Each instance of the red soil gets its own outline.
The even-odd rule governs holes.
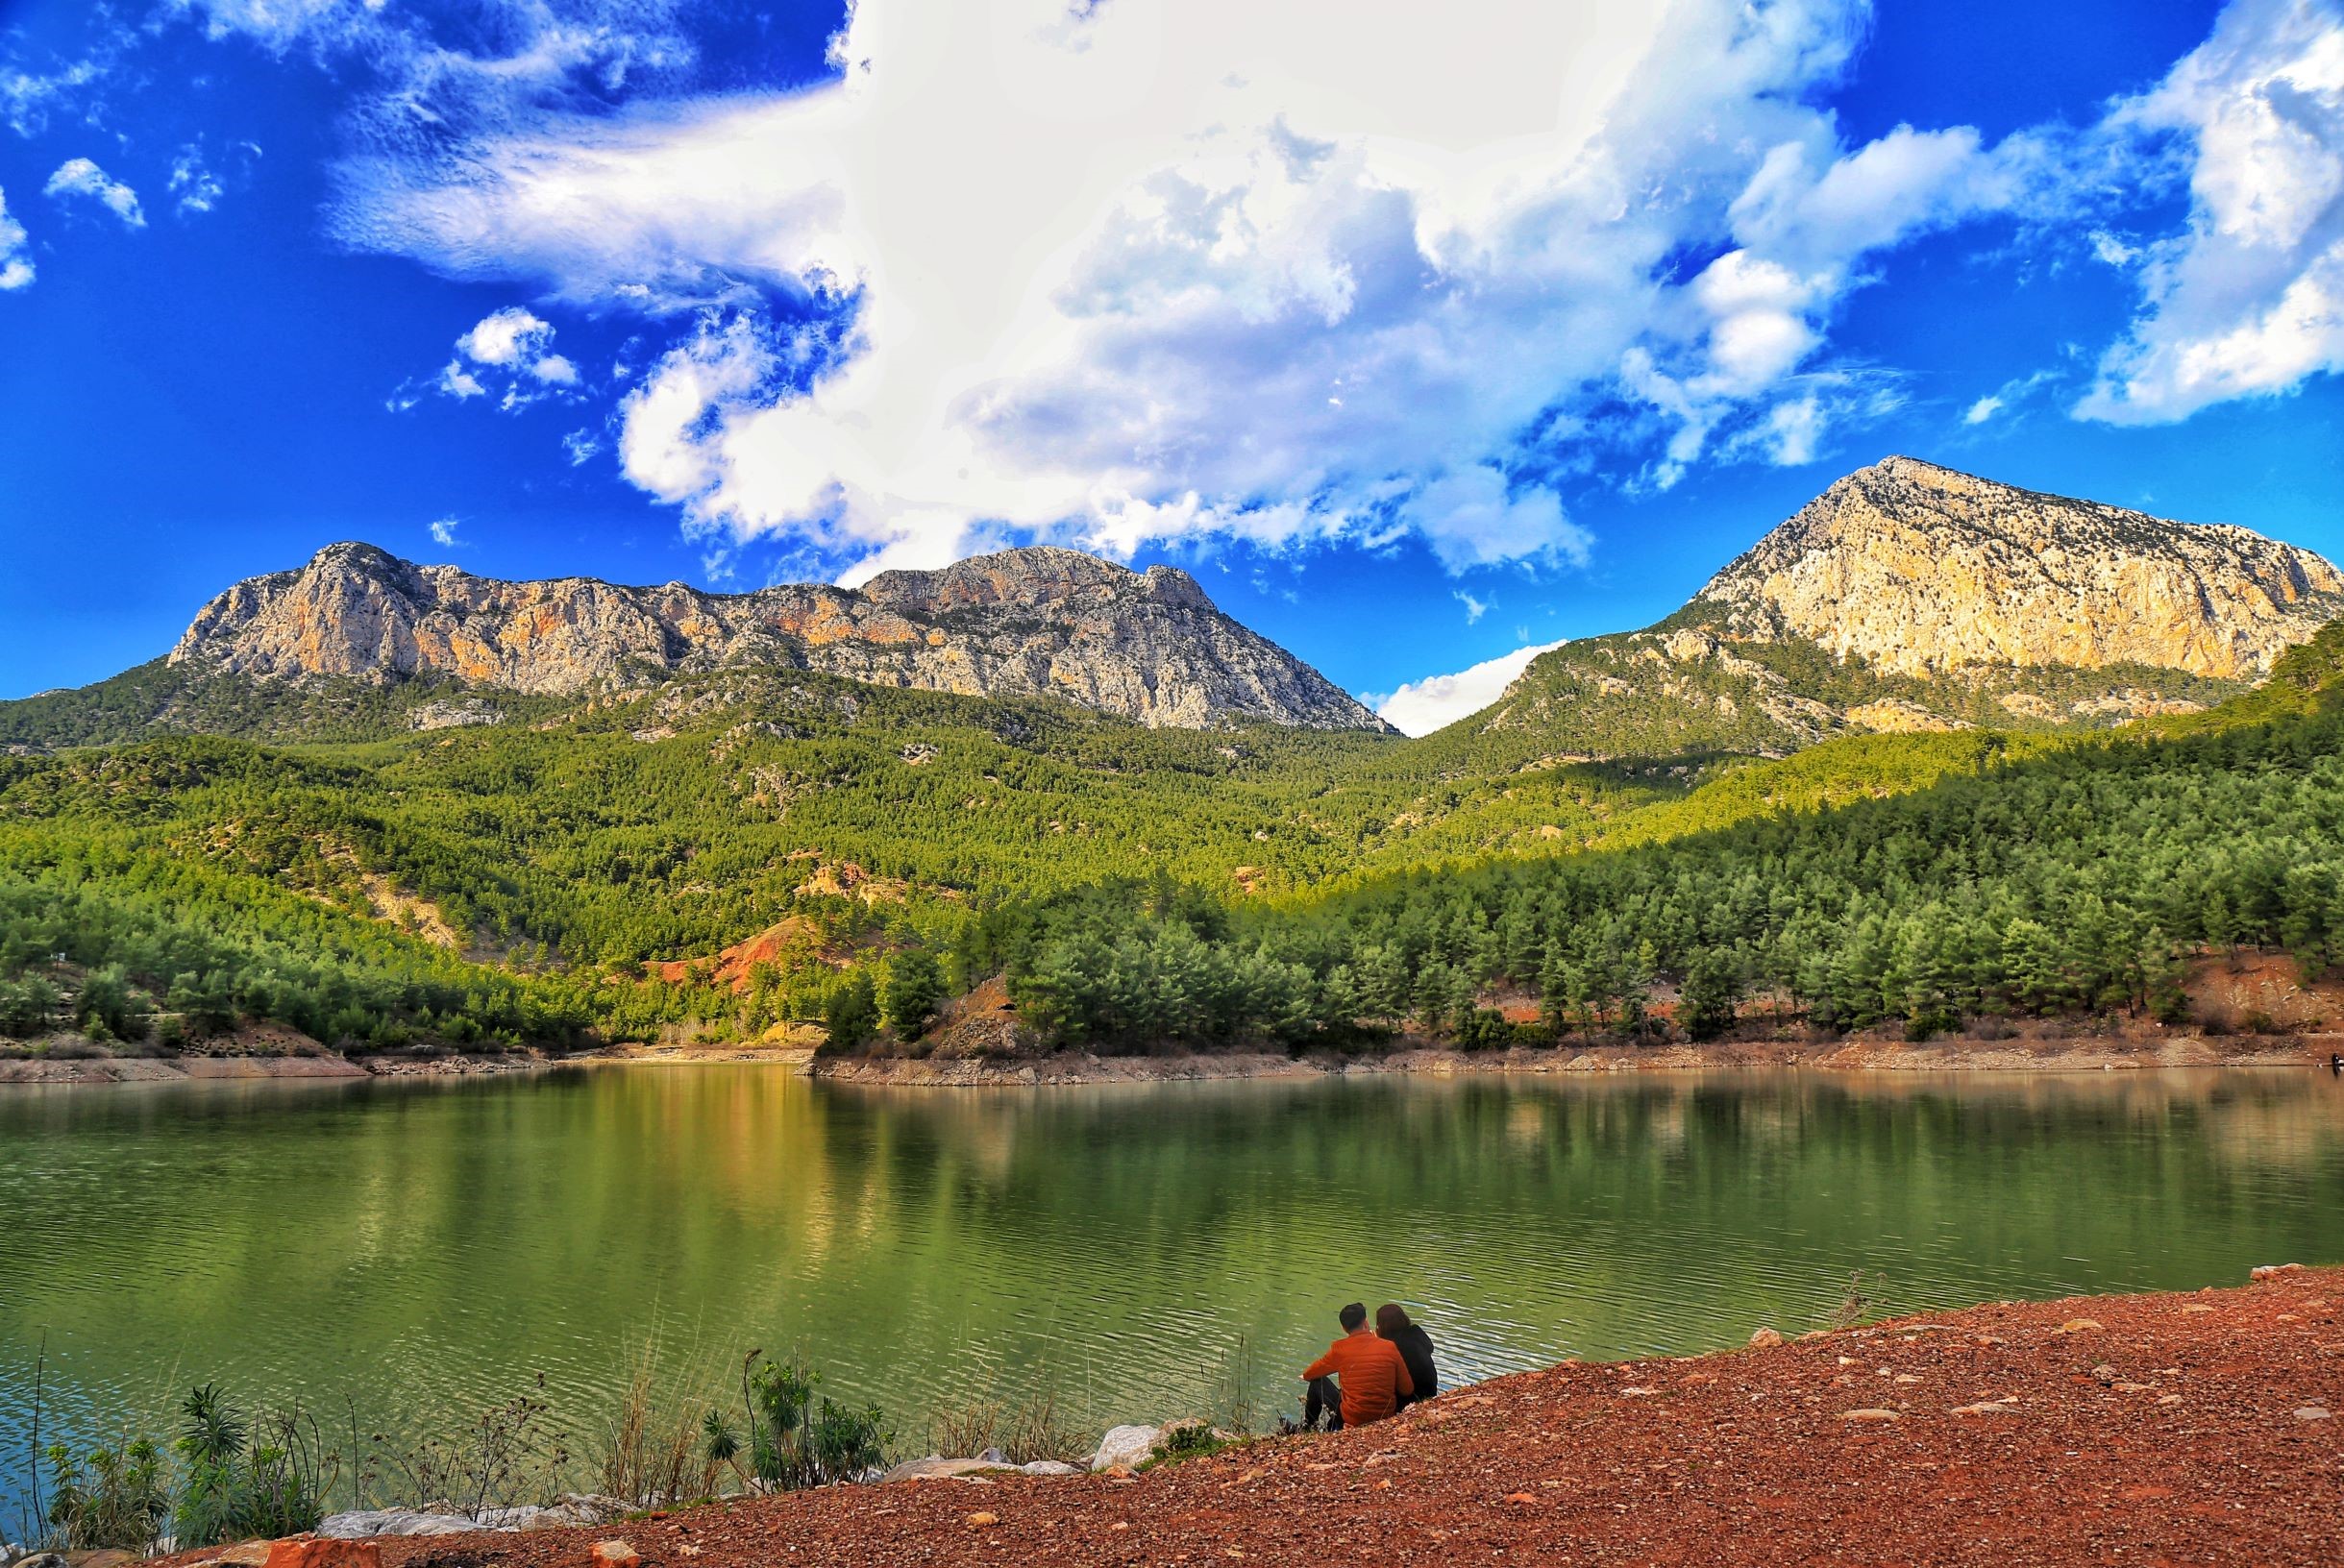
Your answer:
[[[597,1530],[383,1542],[391,1568],[584,1565],[595,1541],[623,1536],[651,1566],[847,1565],[1588,1562],[1736,1564],[2344,1563],[2344,1268],[2291,1273],[2238,1290],[1985,1307],[1705,1358],[1560,1367],[1460,1389],[1392,1421],[1337,1435],[1268,1440],[1125,1479],[1024,1477],[893,1483],[713,1506]]]

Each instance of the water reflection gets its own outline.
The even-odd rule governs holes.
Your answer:
[[[1396,1298],[1419,1310],[1453,1371],[1472,1376],[1560,1358],[1692,1350],[1739,1340],[1760,1321],[1796,1330],[1828,1314],[1850,1269],[1879,1270],[1889,1308],[2235,1280],[2257,1262],[2344,1258],[2344,1087],[2297,1072],[2015,1077],[1660,1076],[1582,1081],[1296,1081],[972,1091],[852,1089],[746,1067],[564,1070],[522,1083],[226,1083],[0,1095],[0,1463],[20,1470],[33,1361],[42,1335],[66,1422],[215,1377],[245,1392],[353,1401],[376,1428],[483,1407],[542,1372],[555,1400],[586,1408],[654,1335],[680,1360],[717,1366],[749,1346],[802,1346],[840,1389],[913,1412],[930,1400],[1049,1380],[1097,1421],[1201,1409],[1233,1375],[1272,1409],[1343,1300]]]

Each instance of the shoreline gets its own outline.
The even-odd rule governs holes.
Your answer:
[[[1723,1567],[1833,1561],[1961,1565],[2016,1553],[2025,1562],[2311,1563],[2344,1558],[2344,1470],[2334,1463],[2344,1388],[2344,1270],[2285,1263],[2239,1285],[2177,1292],[1986,1303],[1788,1337],[1761,1325],[1747,1346],[1690,1357],[1560,1364],[1449,1389],[1392,1419],[1342,1433],[1246,1438],[1194,1459],[1049,1475],[940,1466],[924,1476],[630,1513],[587,1527],[377,1538],[349,1557],[394,1568],[555,1568],[589,1561],[754,1568],[782,1559],[814,1568],[916,1561],[945,1568],[1033,1561],[1116,1568],[1161,1560],[1168,1541],[1188,1560],[1300,1563],[1372,1545],[1375,1562],[1705,1561]],[[258,1561],[250,1549],[207,1548],[163,1560],[183,1568]]]
[[[1469,1053],[1424,1045],[1373,1054],[1322,1053],[1296,1057],[1260,1053],[1111,1056],[1065,1052],[1039,1058],[814,1058],[811,1075],[837,1082],[896,1087],[1024,1088],[1098,1084],[1402,1075],[1448,1077],[1684,1072],[1789,1069],[1829,1072],[1996,1072],[2070,1073],[2216,1067],[2318,1067],[2332,1050],[2344,1050],[2344,1034],[2216,1040],[2194,1036],[2149,1040],[2098,1035],[2061,1040],[1925,1042],[1880,1041],[1667,1043],[1645,1046],[1572,1046]]]
[[[680,1066],[755,1064],[842,1084],[900,1088],[1007,1089],[1251,1080],[1314,1081],[1332,1077],[1602,1075],[1754,1070],[1920,1073],[1969,1072],[2062,1074],[2190,1068],[2318,1068],[2344,1046],[2344,1033],[2289,1036],[2131,1038],[2115,1036],[1912,1043],[1888,1041],[1687,1042],[1470,1052],[1419,1044],[1378,1053],[1184,1053],[1127,1057],[1072,1052],[1026,1058],[823,1057],[802,1047],[610,1047],[566,1056],[488,1053],[352,1057],[332,1053],[148,1057],[0,1058],[0,1087],[85,1087],[221,1081],[484,1077],[539,1072],[566,1066]]]
[[[496,1076],[543,1070],[576,1059],[483,1053],[432,1057],[349,1057],[330,1052],[311,1054],[258,1054],[161,1057],[0,1058],[0,1086],[84,1087],[269,1080],[341,1081],[384,1078],[429,1078]]]

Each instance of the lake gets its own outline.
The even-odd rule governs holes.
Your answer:
[[[455,1428],[538,1381],[557,1411],[597,1410],[645,1354],[713,1382],[749,1348],[802,1349],[834,1392],[881,1402],[911,1447],[931,1406],[1049,1384],[1092,1425],[1222,1409],[1241,1393],[1261,1424],[1292,1406],[1295,1371],[1327,1341],[1340,1303],[1402,1300],[1433,1333],[1446,1383],[1577,1357],[1692,1352],[1742,1342],[1762,1323],[1794,1333],[1827,1320],[1858,1268],[1878,1310],[1904,1311],[2018,1296],[2242,1283],[2255,1263],[2344,1260],[2344,1084],[2301,1070],[2055,1076],[1651,1075],[1583,1080],[1358,1078],[1026,1090],[886,1090],[825,1084],[756,1065],[569,1068],[520,1078],[0,1090],[0,1484],[22,1484],[37,1360],[48,1389],[46,1425],[87,1435],[214,1379],[246,1400],[298,1398],[393,1433]]]

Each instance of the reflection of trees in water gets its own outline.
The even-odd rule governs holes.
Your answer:
[[[656,1333],[676,1364],[717,1368],[752,1345],[805,1351],[840,1392],[887,1401],[915,1428],[925,1399],[1054,1381],[1085,1417],[1161,1415],[1203,1405],[1242,1337],[1269,1409],[1343,1300],[1396,1298],[1421,1308],[1453,1376],[1577,1354],[1693,1350],[1822,1320],[1853,1267],[1883,1270],[1887,1310],[2083,1288],[2217,1283],[2258,1262],[2344,1258],[2344,1088],[2297,1072],[1931,1077],[1799,1073],[1531,1078],[1281,1080],[1007,1090],[894,1090],[818,1084],[754,1066],[566,1070],[526,1083],[216,1085],[0,1098],[0,1443],[42,1326],[69,1395],[131,1386],[163,1409],[177,1382],[219,1376],[246,1398],[358,1396],[370,1423],[502,1400],[542,1369],[558,1405],[588,1406]]]

